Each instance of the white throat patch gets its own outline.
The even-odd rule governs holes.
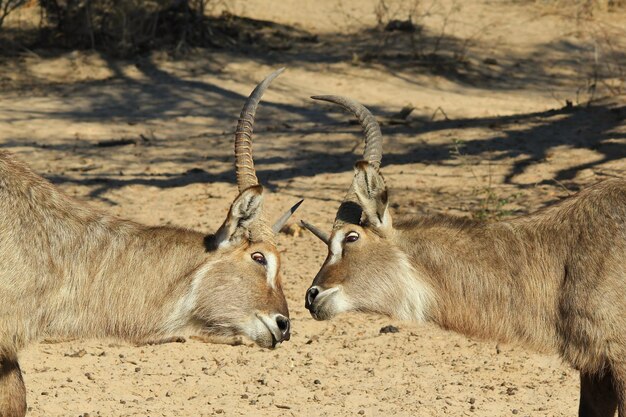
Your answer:
[[[406,254],[398,250],[397,272],[394,274],[401,282],[405,296],[399,303],[395,312],[395,316],[399,319],[423,322],[427,320],[427,309],[433,297],[431,288],[421,280],[418,273],[412,265]]]
[[[194,272],[189,289],[176,303],[172,312],[166,320],[163,327],[166,333],[172,333],[177,331],[186,326],[190,317],[191,312],[195,307],[197,300],[198,290],[204,278],[213,267],[217,261],[211,261],[202,265]]]

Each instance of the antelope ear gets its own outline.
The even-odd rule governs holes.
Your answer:
[[[216,244],[218,248],[226,247],[238,244],[244,239],[249,239],[250,226],[258,219],[261,213],[263,200],[263,189],[261,185],[257,185],[248,188],[239,194],[232,204],[229,211],[226,219],[216,234]]]
[[[372,226],[378,228],[386,229],[392,226],[391,216],[388,210],[388,191],[383,177],[375,167],[366,161],[358,161],[355,166],[355,172],[353,182],[353,187],[367,221]]]

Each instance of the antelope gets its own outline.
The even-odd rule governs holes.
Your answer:
[[[330,235],[305,221],[301,223],[328,246],[328,255],[305,295],[305,306],[316,320],[327,320],[345,311],[369,312],[417,322],[428,322],[473,338],[516,344],[544,353],[555,353],[580,372],[579,416],[592,417],[626,416],[626,181],[613,179],[601,182],[547,208],[509,220],[486,222],[448,216],[416,217],[393,222],[389,209],[388,189],[380,170],[382,155],[382,133],[374,117],[361,103],[341,96],[315,96],[314,99],[327,101],[342,106],[357,117],[365,133],[364,158],[356,163],[351,185],[337,212]]]
[[[0,417],[23,417],[26,411],[26,393],[18,361],[18,351],[27,345],[43,338],[114,338],[134,342],[170,337],[181,330],[190,329],[210,335],[248,337],[261,347],[272,348],[291,337],[288,307],[281,287],[280,256],[275,244],[275,236],[302,201],[288,211],[271,228],[263,213],[263,189],[257,178],[252,155],[252,133],[257,105],[268,86],[284,69],[272,73],[254,89],[243,106],[235,134],[236,175],[239,194],[234,200],[221,227],[213,234],[166,226],[154,227],[115,217],[72,199],[5,151],[0,151]]]

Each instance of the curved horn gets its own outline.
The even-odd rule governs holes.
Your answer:
[[[272,227],[273,233],[278,234],[289,219],[293,213],[297,210],[304,200],[305,199],[302,199],[299,201],[282,215],[275,223]]]
[[[240,115],[235,133],[235,138],[236,174],[239,193],[250,187],[258,184],[256,173],[252,156],[252,139],[254,120],[257,106],[263,94],[273,80],[284,71],[285,68],[280,68],[269,75],[254,89],[246,101],[243,107]]]
[[[328,245],[330,241],[330,239],[329,235],[322,231],[318,228],[309,223],[304,221],[305,220],[301,220],[301,225],[321,240],[326,244]]]
[[[365,135],[365,146],[363,158],[371,164],[377,169],[380,167],[382,156],[382,134],[378,123],[373,115],[366,107],[352,99],[342,96],[323,95],[319,96],[311,96],[312,99],[325,101],[337,104],[352,112],[358,119]]]

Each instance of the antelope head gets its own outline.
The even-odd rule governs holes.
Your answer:
[[[302,225],[325,243],[328,247],[328,256],[306,294],[305,305],[315,319],[324,321],[344,311],[363,311],[387,315],[402,319],[423,319],[427,292],[416,278],[415,271],[401,247],[398,231],[394,229],[388,207],[388,191],[383,177],[379,170],[382,157],[382,136],[380,128],[373,115],[362,105],[348,98],[337,96],[314,96],[313,99],[335,103],[352,112],[358,119],[365,135],[364,158],[356,163],[352,183],[336,214],[331,234],[327,234],[316,227],[303,221]]]
[[[213,253],[212,260],[204,266],[207,272],[199,271],[192,290],[196,294],[192,318],[209,334],[223,336],[245,335],[264,347],[271,347],[290,338],[290,323],[287,303],[281,287],[280,256],[275,244],[275,236],[302,201],[289,210],[271,227],[263,214],[263,188],[257,179],[252,154],[252,133],[256,109],[262,95],[269,85],[284,69],[280,69],[271,74],[256,87],[247,100],[242,110],[236,130],[235,137],[236,172],[239,194],[232,204],[225,220],[216,233],[207,240],[207,248]]]

